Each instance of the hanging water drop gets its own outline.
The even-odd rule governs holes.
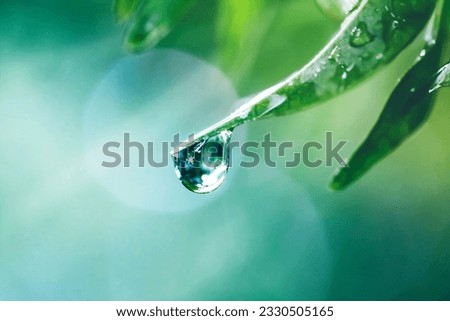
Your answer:
[[[174,152],[173,158],[176,175],[184,186],[193,192],[201,194],[209,193],[215,190],[224,182],[228,170],[230,157],[229,152],[229,144],[232,134],[230,130],[224,130],[218,134],[207,138]]]
[[[354,47],[360,47],[364,46],[373,41],[375,37],[368,31],[367,26],[364,22],[359,22],[357,26],[352,30],[350,40],[350,44]]]

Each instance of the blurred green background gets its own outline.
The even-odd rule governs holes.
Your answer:
[[[132,119],[115,134],[139,132],[145,139],[145,127],[160,132],[181,116],[185,117],[184,130],[196,129],[227,114],[234,100],[270,86],[308,62],[340,26],[326,18],[312,0],[288,0],[268,2],[254,9],[249,1],[230,1],[229,7],[218,1],[200,1],[167,38],[145,56],[131,57],[122,46],[122,27],[115,24],[110,1],[91,0],[1,1],[0,6],[0,154],[0,299],[7,300],[417,300],[450,299],[450,179],[449,90],[442,90],[428,123],[411,139],[347,191],[335,194],[326,187],[335,168],[268,168],[262,165],[252,169],[232,168],[224,187],[210,195],[192,195],[176,182],[150,173],[150,169],[129,169],[116,177],[100,168],[100,163],[89,163],[90,144],[97,132],[107,131],[123,119]],[[235,137],[260,141],[269,130],[277,141],[294,141],[297,147],[312,139],[324,143],[325,132],[332,131],[336,140],[349,140],[343,152],[348,157],[369,131],[410,59],[406,52],[387,68],[356,89],[304,113],[249,124]],[[195,97],[186,93],[211,92],[212,102],[223,101],[223,106],[213,108],[199,100],[202,107],[196,108]],[[240,9],[254,11],[249,20],[239,20]],[[151,91],[158,99],[157,105],[144,101]],[[211,75],[212,79],[195,78],[197,73]],[[148,195],[141,192],[151,183]],[[176,62],[179,69],[167,70]]]

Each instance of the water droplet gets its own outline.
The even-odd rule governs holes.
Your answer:
[[[182,149],[173,155],[173,158],[176,174],[184,186],[193,192],[201,194],[210,193],[219,187],[225,179],[229,165],[229,143],[232,135],[231,131],[225,130],[214,136],[202,140],[192,145]]]
[[[367,26],[364,22],[359,22],[357,26],[352,30],[350,37],[350,44],[354,47],[360,47],[364,46],[373,41],[375,37],[368,31]]]
[[[339,47],[337,46],[335,47],[334,47],[330,54],[328,58],[331,60],[335,60],[336,61],[339,57]]]
[[[268,114],[268,113],[282,104],[287,100],[287,97],[283,95],[274,94],[269,97],[269,104],[266,109],[262,114],[261,112],[261,116]]]
[[[396,30],[398,28],[399,22],[398,20],[393,20],[392,23],[392,27],[391,25],[392,30]]]

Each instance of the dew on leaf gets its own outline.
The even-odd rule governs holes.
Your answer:
[[[354,47],[362,47],[373,41],[375,37],[368,30],[367,25],[363,22],[359,22],[357,26],[352,30],[350,37],[350,44]]]

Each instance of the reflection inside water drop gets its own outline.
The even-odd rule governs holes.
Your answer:
[[[196,193],[203,194],[212,192],[220,186],[225,179],[228,170],[230,157],[229,152],[229,142],[232,135],[231,131],[225,130],[214,136],[202,140],[194,144],[181,149],[173,154],[173,158],[175,170],[177,176],[185,187]]]

